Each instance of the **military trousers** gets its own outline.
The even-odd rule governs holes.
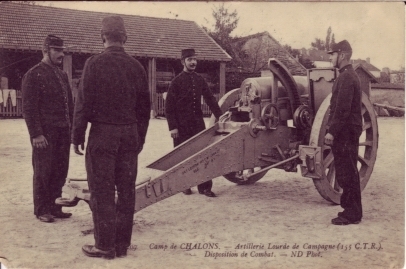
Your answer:
[[[343,190],[340,203],[342,208],[344,209],[343,214],[344,217],[352,221],[357,221],[362,219],[363,214],[362,209],[361,194],[360,179],[357,165],[359,142],[359,138],[363,128],[360,126],[350,125],[341,131],[334,139],[332,150],[334,158],[335,170],[335,176],[339,185]]]
[[[188,132],[187,131],[183,131],[182,128],[179,128],[179,134],[178,138],[174,138],[173,141],[174,147],[175,147],[181,144],[192,137],[196,134],[205,129],[205,126],[203,120],[200,121],[203,123],[197,124],[196,123],[195,128]],[[198,185],[197,187],[199,192],[203,192],[206,190],[211,190],[213,184],[212,180],[210,180],[205,182]]]
[[[33,179],[33,191],[34,213],[37,216],[50,213],[61,210],[61,206],[56,205],[55,202],[56,198],[61,197],[62,189],[67,177],[69,165],[70,145],[70,131],[68,127],[43,126],[43,134],[48,143],[47,148],[40,148],[32,147],[32,163],[34,172]]]
[[[125,248],[130,246],[131,242],[132,230],[135,205],[135,184],[137,173],[138,154],[141,146],[136,124],[123,125],[119,125],[96,123],[92,123],[89,135],[88,144],[86,150],[86,166],[89,188],[91,194],[90,205],[92,212],[94,227],[95,246],[99,249],[104,250],[110,250],[116,248]]]

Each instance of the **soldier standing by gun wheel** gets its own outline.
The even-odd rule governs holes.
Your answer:
[[[179,145],[200,132],[205,129],[205,124],[203,118],[203,113],[201,109],[201,98],[202,95],[210,109],[217,119],[223,114],[215,98],[211,92],[204,78],[195,72],[197,64],[196,54],[194,49],[183,49],[181,55],[181,61],[184,68],[182,72],[172,80],[171,84],[168,90],[165,106],[165,112],[168,122],[169,129],[174,142],[175,147]],[[212,198],[216,195],[211,191],[212,185],[212,180],[208,181],[198,185],[198,192]],[[191,188],[184,190],[184,194],[188,195],[192,194]]]
[[[350,62],[352,54],[352,49],[347,39],[336,44],[332,44],[332,48],[329,52],[333,66],[339,69],[339,75],[333,84],[332,95],[330,104],[329,127],[328,132],[325,137],[325,144],[331,145],[336,169],[336,179],[343,191],[341,198],[341,205],[344,211],[339,213],[337,218],[332,219],[332,224],[339,225],[358,224],[362,218],[362,212],[360,178],[357,166],[359,139],[362,132],[362,116],[361,111],[362,105],[360,81]]]

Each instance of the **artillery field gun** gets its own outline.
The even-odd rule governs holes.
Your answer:
[[[332,85],[337,74],[334,68],[310,69],[307,76],[291,76],[286,67],[276,59],[269,59],[271,77],[247,78],[239,88],[229,92],[220,99],[219,104],[224,113],[216,123],[212,116],[210,127],[201,132],[146,167],[162,171],[159,176],[138,182],[136,186],[136,213],[150,205],[211,179],[221,176],[239,185],[252,184],[259,180],[272,168],[283,169],[287,172],[297,172],[297,167],[300,166],[302,176],[312,178],[316,188],[322,197],[333,203],[340,204],[341,189],[335,179],[334,158],[330,147],[323,144],[326,132]],[[362,93],[362,104],[363,132],[360,138],[358,164],[362,191],[370,179],[377,155],[378,141],[378,129],[376,116],[373,106],[365,93]],[[86,201],[90,199],[87,183],[68,179],[63,190],[63,198],[58,198],[56,203],[65,206],[75,206],[81,199]]]

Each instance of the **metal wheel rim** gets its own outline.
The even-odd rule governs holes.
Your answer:
[[[326,133],[330,100],[331,98],[331,93],[323,102],[318,111],[313,126],[309,145],[317,146],[321,146],[323,154],[323,167],[325,168],[322,179],[312,179],[317,189],[323,198],[334,203],[339,204],[342,191],[335,178],[335,173],[334,158],[329,146],[324,145],[324,137]],[[378,133],[376,117],[374,109],[367,96],[363,92],[362,97],[362,105],[363,131],[360,137],[358,160],[357,163],[360,177],[361,191],[364,189],[368,182],[372,172],[376,158],[378,145]]]

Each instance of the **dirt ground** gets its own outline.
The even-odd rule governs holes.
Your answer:
[[[270,170],[265,177],[255,184],[247,186],[238,186],[221,177],[214,180],[213,190],[219,197],[209,198],[198,194],[195,187],[191,196],[178,194],[151,206],[136,214],[134,220],[132,244],[127,257],[108,260],[85,257],[81,251],[82,244],[93,244],[91,212],[87,204],[82,201],[75,207],[64,209],[74,215],[69,219],[58,220],[51,224],[39,222],[33,215],[31,150],[24,120],[18,119],[0,120],[0,250],[1,262],[8,268],[138,268],[146,269],[168,268],[228,268],[232,269],[243,268],[400,268],[404,267],[405,217],[405,132],[404,118],[378,118],[380,140],[377,159],[373,173],[363,195],[364,218],[359,225],[341,226],[330,225],[330,220],[342,209],[324,200],[317,192],[311,179],[301,177],[300,173],[288,173],[277,170]],[[145,166],[171,149],[172,145],[165,119],[153,119],[150,123],[146,144],[140,156],[140,175],[149,174]],[[84,157],[76,155],[71,151],[69,178],[85,178]]]

